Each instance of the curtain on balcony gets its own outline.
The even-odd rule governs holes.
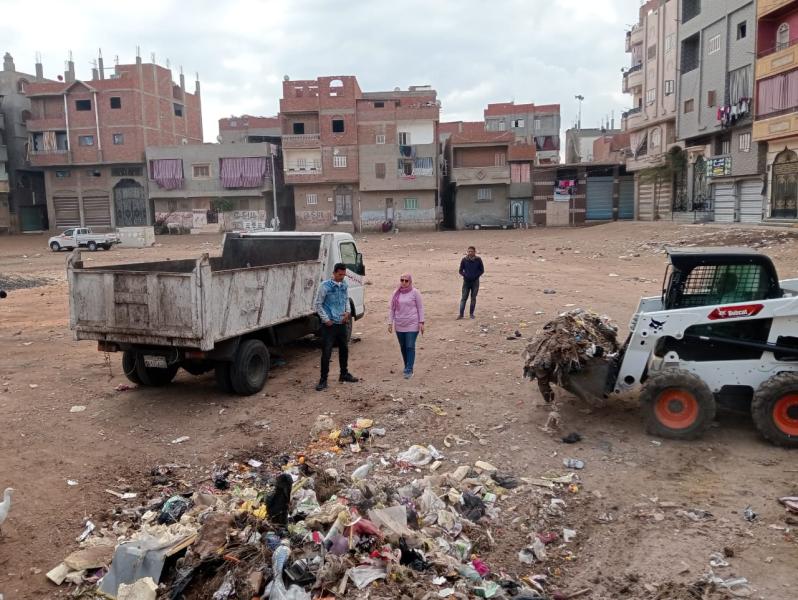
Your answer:
[[[792,71],[790,72],[766,79],[760,80],[758,84],[757,103],[757,116],[761,116],[789,109],[795,108],[798,104],[798,71]]]
[[[750,99],[752,95],[751,91],[752,75],[751,77],[752,68],[750,64],[746,66],[729,72],[729,82],[730,104],[733,106],[738,104],[741,100]]]
[[[245,157],[243,158],[225,158],[221,159],[220,178],[223,188],[256,188],[262,186],[268,170],[267,157]]]
[[[184,180],[182,159],[156,159],[151,161],[151,171],[152,179],[163,189],[169,190],[182,188]]]
[[[516,183],[530,182],[530,174],[531,172],[529,163],[511,163],[511,182]]]

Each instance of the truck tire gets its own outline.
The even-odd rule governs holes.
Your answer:
[[[231,363],[227,362],[218,362],[215,366],[215,375],[217,386],[222,392],[229,394],[235,394],[231,379]]]
[[[179,364],[170,364],[164,369],[152,367],[146,367],[143,359],[138,358],[136,366],[136,371],[137,375],[140,380],[141,385],[152,387],[160,387],[169,384],[174,378],[179,368]]]
[[[776,445],[794,448],[798,447],[798,373],[784,372],[773,376],[766,381],[756,390],[751,404],[752,417],[756,427],[765,438]]]
[[[131,350],[124,350],[122,357],[122,367],[124,374],[128,380],[135,384],[139,385],[143,384],[138,375],[137,368],[137,353]]]
[[[58,242],[54,241],[50,244],[51,251],[56,252],[60,252],[61,248],[60,244]]]
[[[252,395],[260,391],[264,386],[269,372],[270,360],[268,349],[262,341],[255,339],[247,339],[240,344],[230,370],[230,379],[234,390],[236,394],[244,396]]]
[[[713,422],[716,412],[716,403],[712,392],[700,377],[687,371],[676,369],[666,369],[650,377],[643,386],[640,397],[646,428],[649,433],[663,438],[689,440],[699,438]]]
[[[87,244],[87,249],[92,252],[96,251],[98,247],[96,242],[90,240]]]

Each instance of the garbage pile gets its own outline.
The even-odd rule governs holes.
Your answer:
[[[589,362],[599,360],[609,360],[617,354],[619,347],[617,336],[617,329],[606,316],[602,316],[580,309],[575,309],[564,313],[549,322],[535,334],[523,353],[524,365],[524,376],[532,380],[537,379],[541,393],[547,402],[551,402],[554,397],[551,383],[563,386],[566,376],[570,373],[583,369]]]
[[[485,461],[458,465],[456,449],[448,442],[443,453],[430,444],[391,449],[376,441],[387,432],[365,418],[338,429],[329,416],[320,415],[313,429],[313,441],[301,452],[266,459],[242,458],[208,470],[202,482],[181,482],[174,465],[154,467],[148,487],[137,492],[113,493],[119,505],[98,524],[88,521],[77,540],[80,547],[46,575],[55,585],[75,584],[75,595],[129,600],[232,599],[307,600],[321,598],[489,598],[555,600],[570,597],[556,590],[562,565],[574,559],[576,531],[565,527],[565,510],[582,488],[575,473],[551,473],[538,478],[524,478],[503,472]]]

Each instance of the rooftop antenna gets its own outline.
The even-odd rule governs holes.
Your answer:
[[[35,54],[35,62],[37,63],[41,63],[42,61],[42,55],[40,51],[36,51]]]
[[[154,64],[156,63],[156,56],[155,52],[151,52],[151,63]]]
[[[171,67],[170,59],[168,57],[166,60],[166,68],[168,69],[172,68]]]

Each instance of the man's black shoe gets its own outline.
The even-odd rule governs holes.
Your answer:
[[[326,389],[327,389],[328,385],[326,380],[320,380],[318,384],[316,386],[316,391],[322,391]]]
[[[339,382],[345,382],[354,383],[359,381],[359,379],[355,377],[350,373],[342,374],[339,378]]]

